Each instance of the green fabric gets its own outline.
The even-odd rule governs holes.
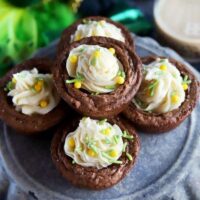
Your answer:
[[[115,21],[119,22],[126,26],[130,31],[135,33],[137,34],[141,34],[149,32],[152,28],[153,25],[147,20],[145,18],[143,14],[139,9],[135,8],[130,8],[130,6],[124,2],[118,0],[115,7],[113,8],[112,13],[110,16],[111,19]]]
[[[61,31],[75,20],[75,16],[71,10],[66,4],[55,1],[47,3],[39,2],[41,3],[30,6],[21,8],[12,5],[8,3],[4,0],[0,0],[0,75],[1,77],[12,63],[17,63],[26,58],[27,58],[38,48],[46,45],[60,35]]]

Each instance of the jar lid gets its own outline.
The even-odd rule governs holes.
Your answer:
[[[158,32],[168,44],[178,51],[183,55],[188,58],[196,58],[200,56],[200,14],[199,10],[200,6],[200,1],[198,0],[158,0],[155,5],[154,10],[154,17]]]

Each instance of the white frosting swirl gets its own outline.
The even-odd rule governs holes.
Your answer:
[[[14,84],[14,88],[12,88],[7,95],[13,97],[12,101],[15,106],[17,111],[21,111],[22,113],[27,115],[38,114],[43,114],[43,115],[49,112],[55,108],[58,104],[60,100],[60,99],[57,94],[56,90],[53,84],[52,75],[50,74],[39,74],[37,69],[35,68],[31,70],[24,70],[20,72],[13,75]],[[40,82],[42,79],[42,84],[40,84],[39,88],[35,88],[39,90],[37,92],[34,87],[40,79]],[[42,108],[40,104],[42,100],[43,102]]]
[[[122,65],[115,55],[114,55],[106,48],[102,47],[98,45],[81,45],[77,47],[73,49],[72,49],[67,60],[66,65],[67,71],[70,77],[74,77],[74,78],[78,75],[76,74],[80,74],[85,78],[82,82],[82,88],[90,92],[104,93],[113,92],[116,86],[116,78],[118,75],[119,71],[123,69]],[[75,55],[76,56],[78,60],[76,64],[75,64],[70,61],[70,57]],[[96,59],[95,55],[94,55],[97,50],[100,54]]]
[[[71,36],[71,41],[76,41],[86,37],[95,36],[99,36],[108,37],[125,42],[125,39],[121,31],[121,29],[112,24],[105,21],[106,20],[96,21],[88,20],[87,22],[83,24],[79,24],[77,27],[77,29],[74,34],[74,35]]]
[[[85,167],[95,167],[99,169],[106,167],[114,163],[122,163],[118,160],[122,154],[123,148],[122,132],[120,128],[116,124],[112,125],[107,122],[102,122],[88,118],[83,118],[79,123],[79,125],[75,131],[68,134],[65,140],[64,149],[65,153],[70,157],[78,164]]]
[[[185,98],[185,94],[182,83],[184,82],[179,71],[172,63],[170,63],[168,59],[157,59],[157,60],[147,65],[143,65],[143,80],[139,90],[136,96],[133,100],[134,104],[139,108],[145,111],[148,111],[159,114],[168,112],[178,108],[184,102]]]

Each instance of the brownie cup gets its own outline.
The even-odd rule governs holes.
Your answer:
[[[137,101],[137,94],[135,95],[134,100],[123,113],[137,128],[145,132],[154,133],[159,133],[168,131],[178,126],[185,119],[189,116],[197,103],[199,98],[199,82],[191,71],[182,63],[173,59],[168,58],[168,62],[172,64],[176,69],[167,69],[167,66],[160,64],[160,68],[162,72],[158,72],[157,71],[158,75],[166,72],[166,70],[171,70],[171,72],[175,72],[177,69],[179,78],[175,76],[175,78],[180,80],[184,93],[183,94],[183,98],[172,92],[169,97],[171,103],[175,105],[182,98],[181,102],[178,103],[181,105],[176,106],[172,109],[168,111],[166,109],[164,113],[160,113],[154,108],[156,112],[150,110],[146,111],[141,109],[135,102]],[[142,58],[142,63],[143,61],[144,66],[154,62],[159,59],[161,63],[165,58],[158,58],[154,56],[150,56]],[[149,96],[158,95],[152,93],[156,86],[155,82],[150,82],[149,88],[150,90]],[[166,87],[167,89],[171,83],[167,81],[163,86],[162,90],[165,91]],[[165,103],[169,100],[166,98],[164,102],[159,105],[161,109],[166,108],[162,106],[167,104]],[[173,87],[178,91],[179,86],[173,83]],[[141,86],[138,92],[138,94],[143,86],[143,80]],[[152,64],[152,69],[155,64]]]
[[[57,90],[60,95],[70,106],[83,115],[98,118],[108,117],[116,115],[126,108],[139,88],[142,77],[141,70],[141,61],[134,51],[119,41],[104,37],[88,37],[76,42],[71,43],[71,45],[62,52],[57,60],[56,66],[54,69],[54,79]]]
[[[78,119],[69,121],[59,128],[52,141],[51,148],[51,153],[52,159],[56,167],[63,176],[67,180],[77,187],[81,187],[90,189],[97,190],[105,189],[114,185],[124,178],[131,169],[135,163],[136,159],[138,155],[140,145],[138,137],[133,127],[129,124],[127,120],[117,117],[119,118],[111,119],[108,122],[93,120],[100,124],[99,126],[106,126],[102,123],[110,124],[114,130],[118,130],[117,126],[122,131],[126,133],[121,139],[123,142],[123,150],[119,155],[118,160],[112,163],[107,166],[102,167],[91,166],[100,158],[99,154],[104,154],[97,151],[96,158],[94,151],[89,149],[86,154],[89,153],[88,163],[91,157],[94,162],[90,162],[90,166],[87,162],[81,164],[74,162],[73,158],[66,154],[66,144],[72,147],[72,143],[70,139],[76,131],[80,123],[82,123],[81,126],[82,136],[80,137],[84,140],[83,134],[84,132],[83,127],[83,123],[87,123],[93,119],[88,118],[80,120]],[[100,133],[96,129],[93,136],[97,138],[98,134],[113,134],[111,130],[110,133],[107,131]],[[75,142],[73,142],[73,151],[75,152],[79,150],[79,147],[75,145],[77,145],[77,136]],[[87,143],[88,147],[87,148],[93,149],[91,143]],[[87,137],[91,137],[92,131],[90,128],[90,133]],[[116,156],[112,151],[111,156]],[[95,122],[92,122],[92,126],[88,126],[91,128]],[[75,158],[80,159],[84,157],[79,158],[79,156]],[[99,142],[97,147],[100,147]],[[102,139],[97,141],[103,141]],[[84,127],[88,127],[87,125]],[[81,151],[83,152],[83,148]],[[82,121],[85,120],[85,122]],[[65,142],[68,141],[68,143]]]
[[[7,73],[0,81],[0,94],[1,98],[0,105],[0,118],[7,124],[20,133],[25,134],[33,134],[44,131],[56,125],[69,111],[69,109],[65,103],[60,99],[59,102],[52,110],[45,114],[34,114],[28,115],[23,113],[17,109],[13,102],[13,98],[7,94],[9,93],[6,87],[10,86],[15,83],[13,83],[13,75],[22,71],[27,70],[31,70],[35,68],[41,73],[47,74],[51,74],[51,70],[54,65],[50,60],[46,59],[30,59],[16,66]],[[43,101],[41,103],[41,107],[45,107],[47,102]],[[36,89],[38,89],[38,85],[36,85]],[[28,98],[23,99],[26,101]],[[15,95],[20,95],[16,93]]]
[[[73,42],[73,36],[77,30],[78,26],[83,24],[83,25],[88,23],[92,21],[97,22],[98,25],[100,26],[104,26],[105,22],[113,26],[109,27],[105,27],[105,30],[112,31],[114,27],[115,27],[120,30],[121,34],[121,35],[124,39],[123,42],[127,45],[129,45],[132,49],[134,46],[134,45],[132,37],[128,29],[121,24],[113,21],[105,17],[97,16],[93,16],[89,17],[82,19],[79,20],[69,27],[64,30],[62,34],[61,38],[58,45],[58,54],[68,47],[71,42]],[[93,27],[89,27],[88,30],[87,35],[90,36],[105,36],[101,34],[103,33],[89,33],[92,32]],[[110,37],[114,39],[120,39],[121,37],[119,38],[117,34],[115,38],[112,33]],[[77,37],[79,38],[75,38],[75,42],[76,41],[83,38],[84,36],[85,35],[81,36]],[[82,30],[79,32],[83,32]]]

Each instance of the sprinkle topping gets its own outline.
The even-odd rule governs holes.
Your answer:
[[[74,83],[74,88],[78,89],[82,88],[82,89],[86,90],[92,94],[108,93],[113,91],[125,82],[125,73],[123,69],[122,65],[116,56],[113,48],[108,49],[97,45],[81,45],[73,49],[72,49],[66,63],[67,72],[71,78],[67,79],[66,82],[68,84]]]
[[[134,98],[133,102],[136,106],[138,108],[144,111],[151,112],[159,114],[169,112],[180,107],[180,106],[185,99],[185,92],[188,88],[188,86],[191,82],[187,76],[182,77],[178,69],[167,59],[158,59],[153,62],[143,66],[143,80],[138,92]]]
[[[127,140],[131,140],[134,138],[127,131],[123,132],[116,124],[112,125],[105,120],[98,121],[87,117],[84,117],[80,122],[76,130],[68,134],[65,140],[64,149],[65,153],[74,160],[75,163],[87,167],[96,167],[99,169],[106,167],[112,164],[121,164],[122,162],[120,159],[121,156],[126,147],[124,147],[123,137],[127,137]],[[128,142],[124,143],[127,147]]]

